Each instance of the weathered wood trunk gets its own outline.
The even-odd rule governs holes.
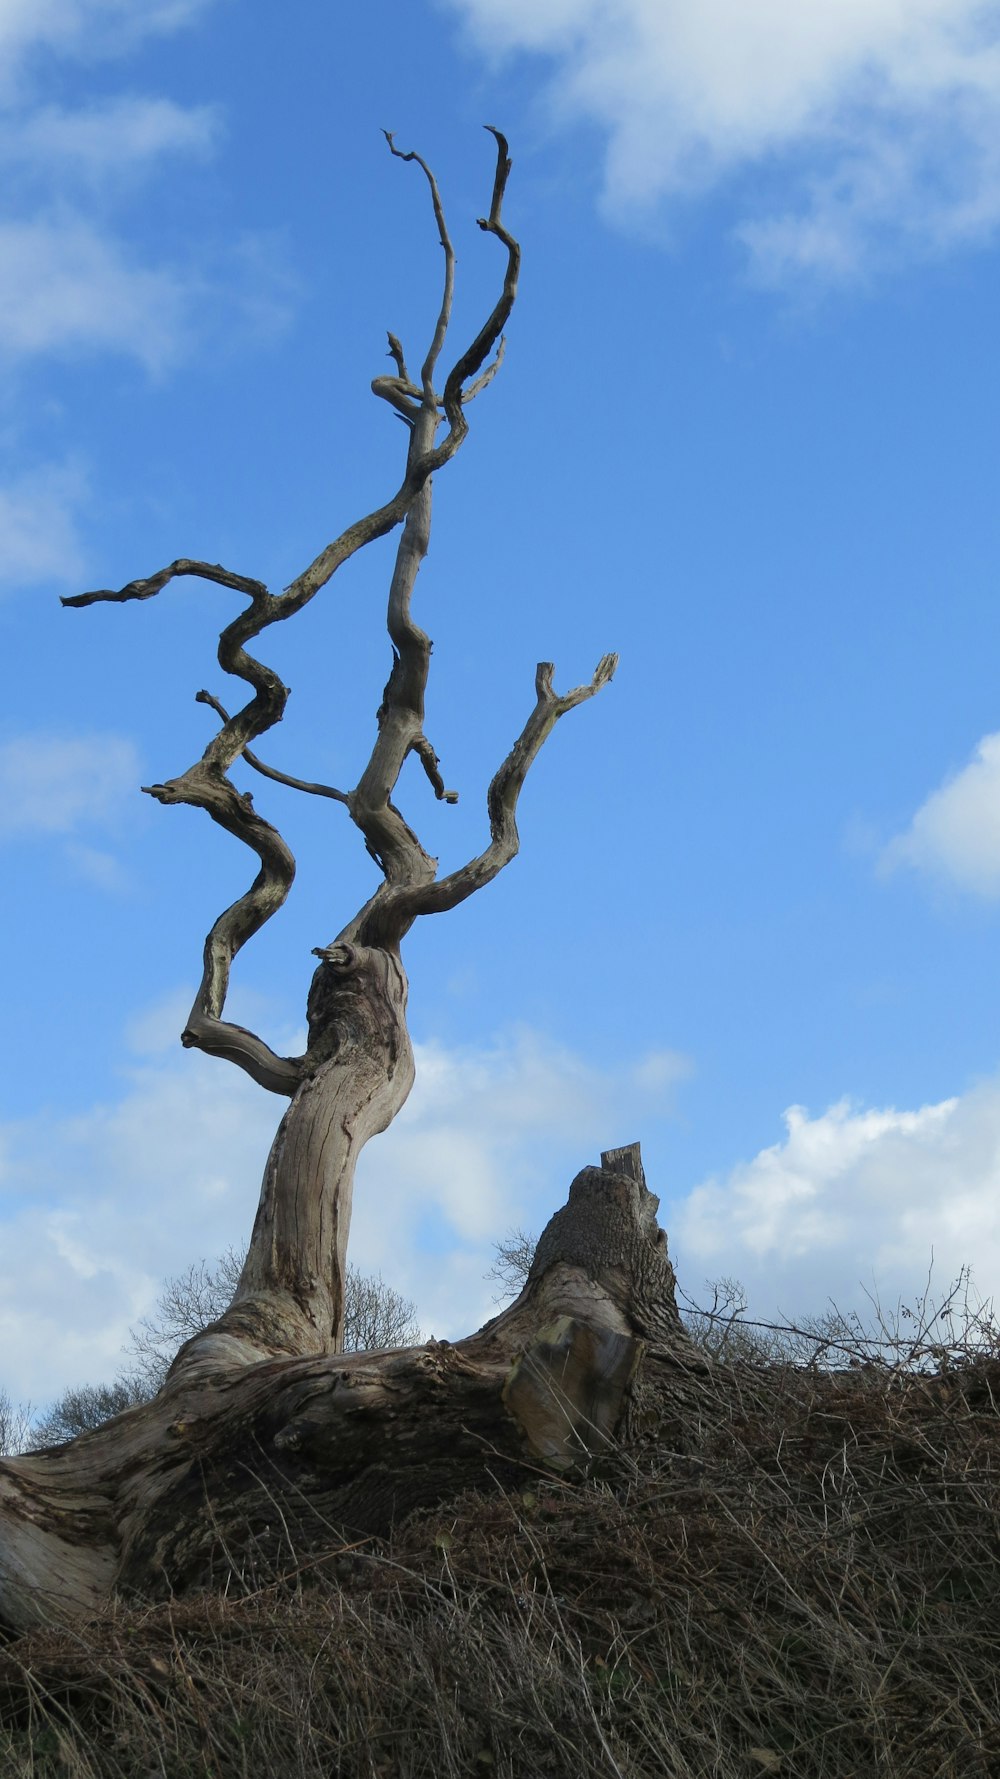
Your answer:
[[[308,1006],[310,1066],[280,1124],[265,1169],[259,1205],[243,1272],[231,1307],[218,1323],[183,1349],[184,1363],[226,1361],[247,1364],[264,1357],[329,1353],[340,1348],[343,1336],[345,1275],[356,1161],[366,1141],[387,1128],[409,1095],[414,1079],[413,1055],[406,1025],[407,981],[398,950],[340,942],[329,948],[313,980]]]
[[[316,1350],[297,1357],[260,1357],[258,1323],[247,1340],[239,1332],[242,1297],[212,1336],[189,1343],[157,1399],[56,1450],[0,1463],[0,1623],[10,1630],[92,1614],[116,1591],[152,1596],[223,1584],[230,1572],[271,1574],[295,1567],[342,1542],[382,1533],[400,1517],[471,1487],[494,1487],[528,1468],[589,1466],[608,1441],[622,1435],[654,1373],[678,1408],[695,1393],[704,1362],[689,1345],[678,1318],[665,1237],[656,1224],[657,1201],[644,1187],[636,1149],[608,1153],[603,1168],[586,1167],[573,1182],[567,1203],[544,1230],[528,1281],[518,1300],[477,1333],[454,1344],[432,1340],[420,1348],[346,1356]]]

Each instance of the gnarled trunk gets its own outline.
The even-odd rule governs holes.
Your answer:
[[[258,1208],[244,1268],[231,1306],[219,1321],[184,1347],[182,1361],[214,1364],[228,1355],[243,1363],[278,1354],[302,1355],[340,1350],[343,1336],[345,1275],[355,1167],[365,1142],[388,1127],[408,1096],[414,1077],[413,1054],[406,1026],[407,981],[398,950],[340,942],[329,948],[316,972],[309,999],[309,1056],[313,1067],[300,1084],[280,1124],[266,1164]]]
[[[224,1333],[188,1344],[159,1397],[62,1448],[0,1463],[0,1623],[11,1629],[93,1614],[115,1589],[153,1596],[221,1584],[230,1572],[274,1574],[344,1540],[384,1533],[396,1518],[472,1487],[493,1487],[528,1469],[585,1467],[630,1420],[644,1391],[674,1402],[679,1427],[706,1363],[691,1348],[676,1314],[673,1275],[652,1197],[642,1179],[636,1150],[609,1152],[603,1168],[585,1168],[542,1236],[526,1287],[513,1305],[467,1339],[379,1353],[266,1358],[227,1316]]]

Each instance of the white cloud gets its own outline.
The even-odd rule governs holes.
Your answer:
[[[176,270],[165,268],[152,270],[131,262],[124,248],[106,233],[84,220],[68,216],[0,221],[0,352],[7,356],[26,356],[77,349],[97,349],[132,355],[153,372],[160,370],[184,347],[196,287]]]
[[[68,1120],[46,1116],[0,1130],[0,1276],[0,1383],[17,1399],[45,1400],[67,1384],[113,1376],[129,1326],[151,1307],[162,1279],[247,1239],[265,1158],[284,1106],[232,1068],[192,1052],[160,1058],[164,1036],[178,1032],[191,997],[174,995],[133,1022],[131,1040],[143,1056],[118,1100]],[[492,1258],[491,1242],[519,1220],[538,1229],[563,1199],[571,1177],[613,1135],[632,1135],[632,1121],[670,1108],[663,1067],[643,1081],[643,1062],[606,1075],[570,1053],[526,1032],[488,1049],[451,1051],[438,1044],[417,1045],[417,1086],[391,1130],[364,1149],[356,1179],[351,1259],[415,1300],[425,1329],[451,1338],[469,1332],[494,1312],[493,1287],[483,1278]]]
[[[594,121],[607,136],[604,200],[610,215],[624,217],[753,171],[758,193],[738,230],[761,279],[782,278],[794,271],[849,278],[889,247],[930,252],[992,233],[1000,222],[1000,7],[976,0],[772,0],[620,0],[450,0],[480,44],[499,52],[520,50],[547,57],[551,72],[549,95],[557,119]],[[765,194],[777,179],[784,195],[776,203]]]
[[[814,1119],[800,1107],[785,1113],[786,1138],[719,1178],[704,1182],[671,1210],[672,1247],[684,1287],[697,1299],[700,1278],[734,1275],[748,1287],[752,1309],[766,1317],[779,1310],[793,1316],[824,1309],[831,1298],[843,1307],[865,1307],[864,1290],[874,1286],[885,1305],[918,1294],[933,1254],[935,1281],[942,1288],[970,1263],[982,1293],[1000,1292],[1000,1079],[992,1079],[957,1097],[911,1111],[854,1109],[845,1100]]]
[[[67,585],[81,578],[85,559],[77,528],[76,513],[86,494],[86,481],[80,469],[72,464],[51,465],[21,475],[0,488],[0,536],[4,541],[0,559],[0,587],[26,586],[45,582]]]
[[[25,834],[70,835],[84,825],[88,828],[113,826],[139,788],[141,769],[135,745],[128,738],[108,732],[67,736],[41,731],[16,736],[0,746],[0,838]]]
[[[148,171],[148,163],[170,152],[205,154],[213,145],[218,132],[218,115],[209,107],[186,108],[169,99],[122,95],[77,111],[46,105],[0,129],[0,153],[5,163],[64,180],[109,181],[133,180]]]
[[[287,318],[290,285],[268,244],[245,240],[165,246],[149,223],[149,206],[130,233],[111,222],[111,211],[178,154],[204,156],[213,151],[222,123],[213,106],[186,106],[169,97],[123,92],[74,108],[50,102],[52,59],[118,57],[150,33],[172,31],[193,20],[212,0],[0,0],[0,363],[48,354],[111,353],[134,358],[156,376],[224,321],[227,339],[235,316],[242,336],[270,333]],[[249,264],[257,277],[253,283],[240,276]]]
[[[8,82],[20,71],[25,58],[35,51],[56,51],[89,59],[103,55],[118,55],[148,35],[173,31],[193,19],[212,0],[0,0],[0,62]]]
[[[987,898],[1000,896],[1000,732],[982,737],[971,761],[925,800],[904,832],[892,839],[882,852],[880,861],[883,871],[905,865],[923,871]]]

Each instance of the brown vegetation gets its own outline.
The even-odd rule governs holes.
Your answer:
[[[264,1573],[245,1563],[223,1590],[152,1606],[118,1604],[87,1625],[31,1633],[0,1652],[0,1770],[11,1779],[134,1779],[135,1774],[221,1779],[264,1772],[304,1779],[417,1779],[480,1774],[530,1778],[737,1779],[774,1772],[800,1779],[991,1779],[1000,1769],[1000,1447],[997,1412],[1000,1360],[983,1352],[935,1374],[867,1365],[833,1373],[811,1368],[697,1365],[697,1410],[688,1425],[675,1421],[676,1390],[646,1394],[626,1448],[611,1450],[583,1477],[528,1466],[494,1493],[473,1492],[410,1518],[386,1538],[352,1538],[350,1527],[329,1526],[308,1561],[287,1541]]]

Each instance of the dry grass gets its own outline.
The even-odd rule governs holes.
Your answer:
[[[679,1454],[654,1427],[640,1452],[615,1454],[586,1482],[528,1475],[518,1493],[467,1496],[400,1526],[391,1543],[343,1549],[263,1587],[232,1581],[228,1592],[147,1608],[122,1605],[80,1631],[36,1633],[0,1652],[0,1768],[4,1779],[333,1779],[591,1779],[744,1779],[774,1773],[805,1779],[995,1779],[1000,1772],[1000,1363],[982,1356],[932,1378],[886,1369],[719,1369],[704,1388],[704,1413]]]

